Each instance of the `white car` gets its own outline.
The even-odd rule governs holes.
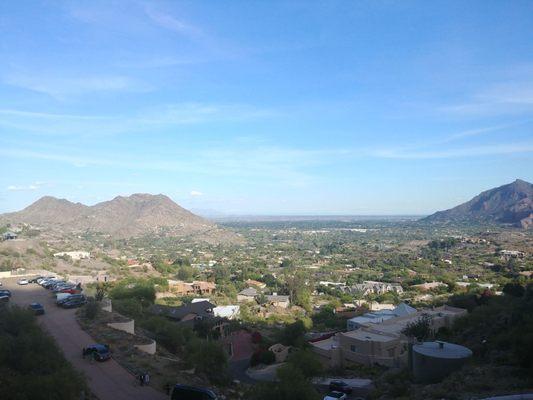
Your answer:
[[[27,279],[22,279],[17,282],[19,286],[20,285],[28,285],[29,283]]]
[[[333,392],[329,392],[323,399],[324,400],[345,400],[347,399],[347,395],[345,393],[337,391],[331,391]]]

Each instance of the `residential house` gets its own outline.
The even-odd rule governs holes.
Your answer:
[[[192,322],[201,320],[214,318],[214,311],[215,305],[207,301],[203,301],[201,302],[191,303],[179,307],[175,307],[160,305],[153,305],[150,310],[152,314],[163,316],[180,323],[187,322]]]
[[[213,309],[213,313],[215,317],[225,318],[229,320],[237,319],[239,315],[240,311],[240,306],[236,305],[228,305],[226,306],[218,306],[214,308]]]
[[[288,308],[290,304],[289,297],[290,296],[284,295],[277,295],[277,293],[273,293],[272,295],[268,295],[266,296],[267,302],[269,305],[276,307],[284,308]]]
[[[240,302],[246,302],[255,301],[256,298],[260,293],[257,289],[252,287],[247,287],[249,288],[244,289],[237,294],[237,301]]]
[[[417,321],[424,315],[430,315],[431,329],[435,331],[442,327],[450,327],[454,320],[466,314],[467,310],[446,306],[430,309],[426,309],[413,312],[411,307],[404,305],[398,310],[401,315],[389,318],[384,318],[380,321],[370,320],[365,323],[361,323],[357,329],[337,334],[326,339],[310,343],[314,352],[321,356],[322,361],[332,367],[340,367],[350,363],[358,363],[366,365],[372,365],[377,364],[391,367],[407,365],[408,338],[401,333],[407,325]]]
[[[340,287],[344,292],[354,294],[361,294],[365,296],[372,294],[380,295],[389,292],[394,292],[399,294],[403,293],[403,289],[401,285],[392,283],[385,282],[369,281],[364,281],[363,283],[350,286]]]
[[[214,293],[216,288],[216,284],[212,282],[202,281],[193,281],[192,286],[194,293],[200,295],[209,295]]]
[[[7,232],[5,232],[2,236],[3,240],[12,240],[17,239],[17,234],[13,232],[9,231]]]
[[[69,257],[73,260],[89,259],[90,257],[90,253],[85,251],[71,251],[67,252],[59,252],[54,254],[54,257]]]
[[[190,283],[178,280],[174,280],[168,279],[167,282],[168,282],[169,290],[179,296],[207,295],[213,294],[216,288],[216,284],[211,282],[199,281],[194,281]]]
[[[393,309],[385,309],[369,312],[357,317],[352,318],[347,321],[347,329],[349,331],[358,329],[369,324],[375,324],[384,322],[386,320],[403,316],[411,314],[416,313],[416,309],[404,303],[402,303]]]
[[[501,250],[499,253],[502,259],[507,260],[514,258],[523,258],[525,255],[525,253],[521,251],[511,250]]]
[[[423,291],[427,291],[436,289],[440,287],[447,287],[447,284],[442,282],[432,281],[434,282],[428,282],[420,284],[412,285],[411,288],[417,289]]]
[[[262,282],[255,280],[249,279],[244,282],[250,287],[255,287],[260,289],[264,289],[266,288],[266,284],[263,282]]]

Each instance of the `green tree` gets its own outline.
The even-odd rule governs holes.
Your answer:
[[[411,338],[415,338],[420,341],[422,341],[430,337],[431,333],[432,333],[431,328],[431,320],[432,320],[431,316],[427,314],[423,314],[418,320],[408,323],[404,329],[403,328],[402,333],[406,336]]]
[[[525,287],[517,283],[506,283],[502,290],[506,295],[508,295],[516,297],[520,297],[524,296],[525,292],[526,292]]]
[[[188,282],[192,281],[194,272],[192,267],[189,265],[184,265],[179,267],[177,274],[178,279],[182,280],[183,281]]]
[[[228,361],[226,353],[218,342],[198,339],[189,341],[187,348],[187,360],[191,365],[195,367],[198,372],[203,373],[213,382],[220,383],[227,383],[229,378],[227,369],[228,365]]]
[[[266,383],[254,385],[248,397],[253,400],[316,400],[320,399],[320,395],[309,381],[304,375],[300,369],[290,364],[286,364],[277,369],[278,382],[272,383]]]
[[[323,373],[323,367],[317,355],[310,350],[306,349],[297,351],[291,354],[287,362],[301,371],[305,378],[311,378],[319,376]]]

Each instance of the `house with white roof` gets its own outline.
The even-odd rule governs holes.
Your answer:
[[[463,309],[445,306],[430,309],[416,310],[405,304],[401,304],[390,312],[374,318],[368,316],[364,319],[356,320],[356,328],[347,332],[338,333],[326,339],[314,342],[310,342],[312,350],[322,358],[325,363],[332,367],[341,367],[350,363],[358,363],[366,365],[378,364],[390,367],[405,365],[407,360],[408,339],[402,332],[406,326],[417,321],[424,315],[430,315],[431,330],[436,332],[439,328],[451,326],[454,320],[468,313]],[[396,311],[397,315],[391,316]]]
[[[356,317],[352,318],[347,321],[347,330],[349,331],[358,329],[368,324],[375,324],[384,322],[386,320],[399,317],[404,316],[411,314],[416,313],[416,309],[404,303],[402,303],[393,309],[385,309],[366,313],[361,316]]]

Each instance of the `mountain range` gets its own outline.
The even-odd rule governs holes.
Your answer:
[[[448,210],[437,212],[423,219],[424,222],[439,223],[473,223],[477,222],[510,224],[522,227],[526,229],[533,226],[533,186],[531,183],[518,179],[511,183],[488,190],[481,193],[469,201]]]
[[[4,224],[9,223],[14,224],[25,223],[51,230],[66,233],[80,233],[87,232],[107,234],[119,238],[136,237],[151,234],[162,234],[178,237],[192,237],[213,242],[225,242],[239,240],[238,236],[232,232],[221,228],[215,224],[186,210],[164,195],[134,194],[128,197],[118,196],[113,199],[90,206],[48,196],[43,197],[19,212],[8,213],[0,215],[0,223]]]

